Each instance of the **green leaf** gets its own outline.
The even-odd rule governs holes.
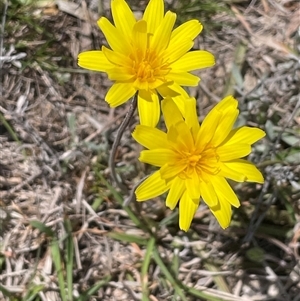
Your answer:
[[[187,300],[182,289],[178,284],[170,272],[168,267],[164,264],[159,254],[157,249],[154,249],[153,253],[153,257],[156,263],[160,268],[161,272],[165,275],[166,278],[174,289],[176,294],[179,296],[181,301],[187,301]]]
[[[258,247],[254,247],[248,250],[247,249],[246,255],[250,260],[254,262],[261,263],[264,261],[265,257],[265,253],[263,249]]]
[[[111,279],[111,276],[109,275],[104,278],[104,279],[100,281],[83,293],[75,300],[78,301],[86,301],[90,300],[90,297],[95,293],[102,287],[108,283]]]
[[[35,298],[37,297],[38,293],[44,289],[44,285],[42,284],[38,284],[40,285],[35,285],[29,289],[29,290],[23,300],[24,301],[32,301],[36,300]]]
[[[8,121],[4,118],[3,114],[0,111],[0,124],[1,122],[13,139],[15,141],[19,144],[21,144],[21,142],[18,137],[14,130],[13,129],[10,125]]]
[[[67,301],[65,290],[65,285],[63,273],[63,268],[61,258],[58,241],[55,239],[54,239],[51,244],[51,251],[52,257],[57,275],[61,298],[62,298],[62,301]]]
[[[51,228],[47,226],[43,223],[39,221],[35,220],[31,221],[30,220],[30,225],[35,228],[39,230],[40,232],[44,233],[48,236],[50,237],[54,237],[54,233],[51,229]]]
[[[284,133],[283,133],[281,137],[282,140],[287,144],[291,146],[296,146],[300,147],[300,138],[290,134]]]
[[[4,287],[1,285],[0,286],[0,290],[3,294],[4,296],[12,298],[12,294]]]
[[[74,249],[72,231],[71,223],[69,219],[65,219],[64,224],[66,231],[68,234],[66,242],[67,246],[66,247],[67,251],[66,256],[66,271],[67,271],[66,275],[67,279],[68,297],[69,301],[71,301],[73,297],[72,298],[73,286],[73,271],[74,253]]]
[[[120,240],[120,241],[132,243],[136,243],[139,245],[147,245],[149,239],[141,237],[134,235],[124,233],[116,232],[111,232],[107,234],[109,235],[108,236],[114,239]]]
[[[274,124],[271,122],[273,121],[267,120],[265,124],[265,129],[267,134],[271,141],[274,141],[277,136],[277,133],[275,131]]]
[[[145,227],[134,213],[129,207],[130,206],[124,206],[124,200],[112,186],[106,181],[102,175],[99,175],[101,180],[107,187],[111,192],[116,200],[123,208],[125,210],[129,217],[138,228],[144,229]]]

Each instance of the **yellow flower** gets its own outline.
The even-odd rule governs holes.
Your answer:
[[[162,101],[162,109],[167,129],[167,133],[155,128],[142,125],[138,125],[133,134],[134,139],[148,149],[141,152],[139,160],[146,163],[161,167],[142,183],[136,190],[137,201],[144,201],[158,196],[169,191],[166,200],[166,205],[173,210],[179,201],[179,225],[182,230],[187,231],[202,198],[217,219],[222,228],[228,227],[231,219],[231,205],[239,208],[240,202],[225,178],[241,182],[254,182],[263,183],[264,179],[261,173],[253,164],[242,158],[248,155],[251,151],[251,145],[266,135],[263,131],[257,128],[252,128],[245,126],[232,129],[239,112],[237,108],[238,102],[232,96],[228,96],[216,105],[208,114],[200,126],[197,118],[196,107],[196,101],[193,97],[185,100],[185,113],[183,117],[172,98],[167,98]]]
[[[104,34],[111,49],[103,46],[101,51],[88,51],[80,53],[78,57],[79,66],[88,69],[107,73],[110,80],[115,81],[104,99],[113,107],[121,105],[138,92],[138,108],[141,124],[155,127],[160,117],[160,108],[158,92],[162,97],[179,95],[185,91],[180,86],[197,86],[199,78],[189,72],[194,70],[214,66],[214,57],[210,52],[200,50],[189,52],[194,44],[193,40],[202,31],[202,25],[196,20],[191,20],[172,30],[176,19],[176,14],[169,11],[164,15],[164,0],[150,0],[143,15],[142,19],[137,21],[130,8],[124,0],[111,0],[111,7],[114,25],[105,17],[99,18],[98,25]],[[179,106],[183,109],[179,99]]]

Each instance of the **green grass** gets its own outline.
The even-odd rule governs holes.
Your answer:
[[[175,10],[177,13],[178,23],[180,24],[188,20],[192,19],[196,19],[200,21],[204,26],[205,31],[219,30],[225,25],[230,25],[223,23],[216,22],[211,18],[217,14],[222,13],[232,14],[232,13],[228,6],[229,2],[227,1],[220,1],[212,0],[214,1],[206,0],[196,0],[192,1],[178,0]]]
[[[299,212],[297,205],[300,193],[296,185],[299,181],[298,168],[300,161],[299,129],[295,120],[300,116],[293,97],[290,97],[291,109],[284,112],[275,110],[272,103],[264,102],[258,96],[248,95],[241,103],[241,123],[248,123],[266,129],[267,135],[264,141],[253,148],[253,160],[258,162],[259,168],[264,171],[268,185],[261,187],[252,184],[234,185],[243,205],[235,211],[230,229],[225,231],[210,230],[212,215],[206,214],[194,220],[190,231],[186,234],[178,230],[178,210],[171,212],[164,207],[164,198],[160,199],[162,206],[157,208],[158,201],[145,206],[135,201],[124,207],[124,197],[107,180],[106,166],[109,146],[107,141],[83,143],[78,142],[80,127],[76,126],[78,116],[70,108],[70,114],[65,117],[70,139],[61,152],[77,148],[85,155],[99,160],[89,160],[90,167],[83,193],[92,210],[102,218],[101,214],[111,209],[123,211],[121,219],[127,227],[121,228],[112,220],[107,222],[105,217],[101,222],[109,224],[99,229],[99,224],[90,222],[88,230],[102,230],[101,235],[113,246],[136,247],[142,255],[132,264],[136,270],[141,281],[139,291],[142,301],[150,301],[159,288],[166,291],[172,295],[172,300],[237,300],[231,293],[227,278],[217,272],[239,269],[246,273],[243,264],[250,267],[255,263],[255,267],[263,269],[268,255],[275,256],[270,249],[271,241],[275,241],[287,246],[295,237],[295,226]],[[10,291],[4,280],[0,285],[0,291],[9,301],[42,301],[41,294],[50,289],[39,273],[38,264],[48,250],[52,260],[51,279],[57,288],[56,292],[62,301],[87,301],[97,297],[98,292],[109,288],[117,281],[120,271],[116,267],[98,277],[91,276],[81,288],[77,274],[76,251],[74,241],[78,234],[85,211],[78,214],[73,207],[71,189],[75,190],[82,171],[73,171],[68,161],[59,162],[66,186],[61,185],[62,178],[52,179],[51,169],[49,173],[49,183],[43,183],[44,178],[31,187],[29,183],[24,189],[33,190],[47,184],[51,188],[57,184],[65,192],[56,204],[63,204],[64,212],[59,211],[63,221],[60,229],[55,223],[50,226],[40,220],[33,220],[27,210],[23,200],[19,200],[13,195],[9,201],[5,200],[12,211],[5,223],[3,232],[13,229],[18,223],[31,234],[29,241],[37,238],[31,233],[37,233],[42,242],[36,252],[24,253],[24,261],[33,268],[27,282],[21,286],[22,292]],[[17,51],[25,51],[28,55],[22,62],[20,73],[29,72],[38,66],[62,87],[67,84],[74,73],[81,73],[89,79],[87,71],[73,68],[74,62],[50,29],[55,24],[45,22],[42,14],[32,15],[36,2],[32,0],[15,0],[9,2],[5,34],[15,46]],[[185,1],[181,0],[172,10],[177,12],[179,23],[192,18],[200,19],[207,30],[222,30],[223,24],[216,24],[212,20],[217,13],[232,13],[228,10],[232,1]],[[191,256],[201,259],[201,266],[205,271],[216,273],[212,277],[214,288],[200,289],[191,286],[182,279],[180,270],[186,255],[179,255],[184,249]],[[241,43],[236,46],[232,68],[228,72],[223,94],[236,93],[236,87],[242,90],[244,79],[243,70],[250,51],[248,45]],[[0,122],[5,128],[11,139],[21,145],[22,141],[13,126],[0,111]],[[266,237],[270,239],[262,246],[255,246],[251,240],[248,246],[242,241],[249,231],[255,236],[255,241]],[[0,274],[6,271],[6,261],[11,256],[0,244]],[[135,168],[132,163],[124,167],[118,168],[118,172],[128,175],[134,174]],[[79,254],[87,243],[95,243],[99,237],[90,235],[79,248]],[[128,177],[132,183],[145,172],[139,169],[133,178]],[[295,186],[291,185],[284,170],[291,173]],[[38,207],[41,202],[37,197],[36,202],[27,206]],[[284,275],[290,275],[287,267],[279,271]],[[226,266],[228,259],[237,258],[230,266]],[[187,247],[188,243],[192,243],[200,241],[199,245]],[[290,123],[285,120],[287,113],[292,116]],[[126,273],[125,280],[134,278],[130,273]],[[282,172],[283,182],[276,178]],[[248,108],[257,107],[257,111],[252,112]],[[22,28],[27,28],[26,34],[22,35]],[[87,100],[86,107],[94,105]],[[15,215],[21,216],[17,224]],[[42,44],[34,44],[42,40],[46,42]],[[255,228],[249,230],[252,221]],[[79,295],[73,295],[76,288]],[[153,289],[153,283],[157,284],[157,288]],[[89,175],[94,182],[90,184]],[[66,98],[70,97],[68,89]],[[277,250],[281,257],[283,252]],[[91,264],[89,261],[83,269]]]

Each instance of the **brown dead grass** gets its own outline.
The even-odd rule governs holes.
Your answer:
[[[41,300],[59,300],[58,287],[47,238],[31,227],[30,221],[38,219],[53,229],[60,239],[64,234],[63,221],[68,218],[72,222],[76,260],[74,271],[74,294],[81,292],[106,276],[111,275],[111,281],[97,292],[93,300],[141,300],[141,278],[140,269],[145,251],[143,247],[133,243],[120,242],[107,236],[110,231],[124,232],[147,238],[147,233],[135,227],[125,212],[116,202],[110,191],[101,183],[98,174],[102,173],[108,179],[107,160],[117,127],[126,113],[126,105],[112,111],[104,101],[105,94],[110,84],[105,75],[88,72],[77,67],[76,60],[79,51],[99,48],[104,38],[94,24],[99,15],[93,1],[82,1],[74,4],[44,7],[35,10],[39,24],[44,31],[32,34],[32,27],[12,17],[6,19],[6,29],[16,28],[9,34],[5,34],[3,42],[6,52],[11,44],[17,48],[14,54],[25,52],[28,57],[20,59],[23,67],[8,61],[2,61],[0,111],[19,139],[19,143],[10,135],[5,124],[0,122],[0,263],[0,284],[20,296],[25,294],[30,284],[45,283],[46,289],[40,295]],[[213,16],[213,21],[225,25],[217,31],[204,32],[197,41],[196,48],[206,49],[216,54],[217,62],[215,67],[201,72],[201,86],[189,91],[197,98],[201,117],[229,90],[240,100],[241,123],[266,128],[268,136],[262,144],[255,148],[251,158],[265,173],[266,181],[264,185],[235,185],[243,206],[235,212],[232,228],[222,231],[204,206],[198,212],[189,233],[178,231],[177,221],[173,218],[167,226],[157,227],[158,223],[172,213],[164,207],[162,200],[155,200],[142,204],[129,204],[140,219],[145,219],[155,227],[159,251],[167,265],[178,260],[177,277],[187,286],[228,293],[222,300],[299,300],[300,285],[299,244],[300,240],[299,161],[278,159],[277,154],[287,157],[294,150],[299,151],[300,145],[289,146],[281,137],[286,133],[299,131],[300,120],[299,111],[300,76],[299,65],[299,5],[294,1],[240,1],[227,5],[232,14],[223,12]],[[122,171],[127,185],[131,187],[144,176],[145,168],[137,162],[139,148],[129,136],[137,120],[133,120],[130,128],[123,137],[117,159],[118,169]],[[151,300],[172,300],[173,290],[153,261],[149,269],[148,277]],[[104,14],[109,15],[109,2],[104,0]],[[7,300],[0,292],[0,300]],[[98,206],[91,208],[99,198]],[[188,300],[198,300],[190,295]],[[145,7],[142,0],[138,7]],[[50,39],[49,45],[40,51]]]

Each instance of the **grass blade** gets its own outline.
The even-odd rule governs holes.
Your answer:
[[[54,239],[51,244],[51,251],[52,257],[57,274],[59,287],[60,291],[60,296],[61,294],[62,301],[67,301],[66,295],[65,292],[65,284],[64,280],[62,263],[61,258],[59,247],[59,245],[57,239]]]
[[[97,283],[85,292],[79,296],[76,300],[77,301],[85,301],[89,300],[90,297],[102,287],[108,283],[111,279],[111,276],[109,275],[102,280]]]
[[[145,256],[143,262],[141,271],[142,289],[142,301],[147,301],[149,300],[148,279],[148,269],[150,264],[151,258],[152,253],[155,246],[155,240],[152,236],[148,242]]]
[[[153,252],[153,257],[156,263],[160,268],[162,273],[164,274],[166,278],[174,289],[177,295],[182,299],[179,300],[183,301],[187,301],[187,300],[182,289],[181,288],[173,277],[169,270],[163,262],[159,254],[157,249],[156,248]]]
[[[107,234],[109,235],[108,236],[114,239],[120,240],[120,241],[132,243],[136,243],[139,245],[147,245],[149,239],[141,237],[134,235],[124,233],[116,232],[111,232]]]
[[[72,232],[70,220],[66,219],[64,223],[66,231],[67,231],[68,235],[66,242],[67,246],[66,247],[67,251],[66,256],[66,272],[68,295],[68,300],[71,301],[73,297],[72,298],[73,284],[73,273],[74,253],[74,249]]]
[[[112,193],[118,203],[121,205],[135,225],[140,228],[143,229],[143,226],[141,222],[136,216],[131,209],[127,206],[125,206],[123,205],[124,201],[123,199],[113,187],[106,181],[102,175],[100,175],[101,179],[103,182]]]

